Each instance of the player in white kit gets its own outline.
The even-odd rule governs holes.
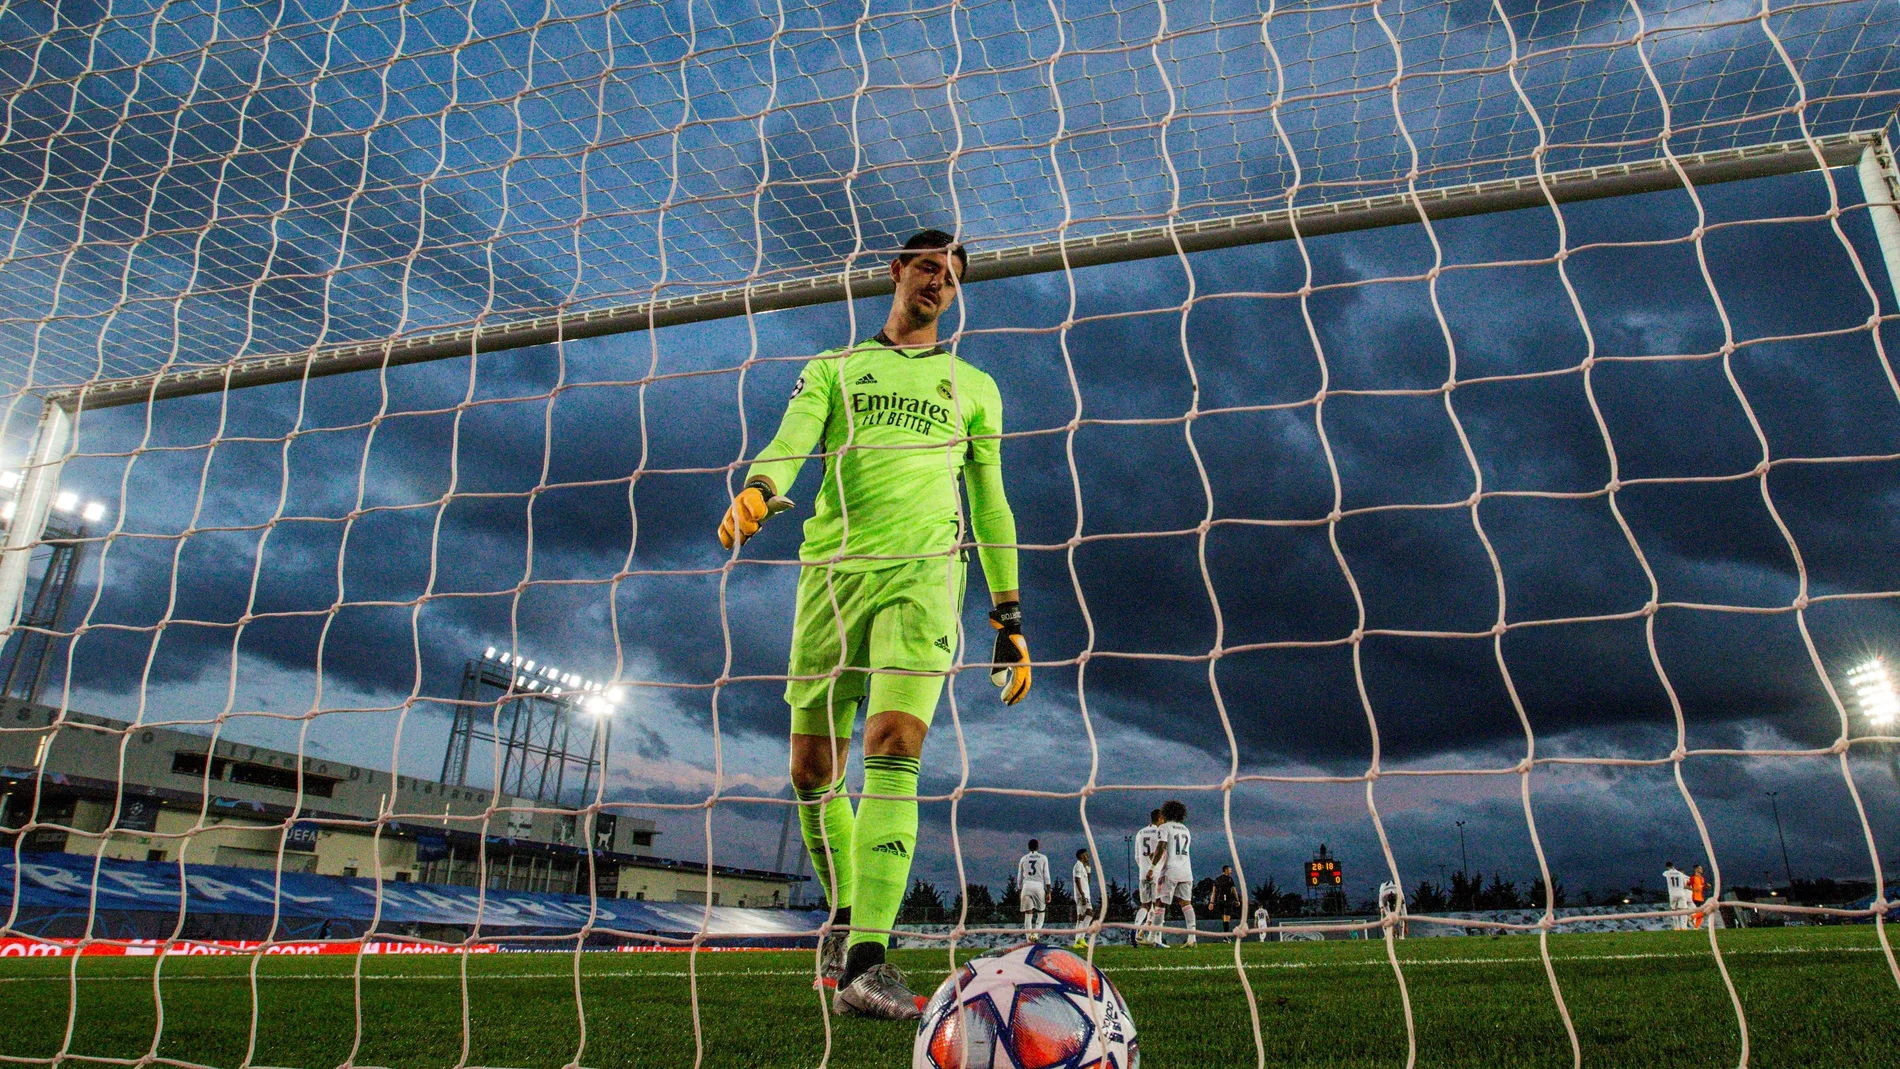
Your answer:
[[[1404,917],[1404,897],[1397,882],[1387,880],[1380,885],[1378,893],[1378,910],[1382,920],[1395,915],[1401,917],[1395,932],[1397,938],[1406,938],[1407,929]]]
[[[1139,869],[1139,909],[1134,920],[1135,930],[1133,938],[1134,945],[1153,945],[1155,940],[1148,926],[1152,918],[1157,872],[1151,859],[1158,841],[1163,817],[1160,808],[1151,811],[1150,823],[1135,834],[1135,852]]]
[[[1075,920],[1077,931],[1072,947],[1084,951],[1087,947],[1087,940],[1083,929],[1093,915],[1091,878],[1092,874],[1089,851],[1083,848],[1077,850],[1071,878],[1071,892],[1074,898],[1076,911]]]
[[[1267,930],[1271,919],[1268,911],[1264,905],[1260,905],[1255,908],[1253,915],[1253,922],[1258,934],[1258,940],[1264,942],[1267,938]]]
[[[1688,875],[1679,870],[1672,861],[1667,863],[1663,875],[1667,892],[1669,910],[1691,910],[1694,906],[1691,895]],[[1689,924],[1687,915],[1677,915],[1671,919],[1673,929],[1678,930],[1686,930]]]
[[[1019,859],[1017,877],[1019,892],[1019,907],[1024,916],[1025,932],[1037,932],[1042,929],[1051,874],[1050,863],[1046,856],[1039,852],[1039,842],[1031,838],[1028,842],[1028,852]]]
[[[1170,904],[1179,902],[1188,933],[1185,944],[1191,946],[1197,944],[1196,929],[1197,919],[1192,902],[1193,880],[1191,861],[1191,833],[1185,824],[1187,809],[1179,800],[1170,800],[1161,808],[1164,821],[1160,828],[1160,836],[1152,858],[1159,870],[1154,908],[1151,912],[1151,923],[1165,924]],[[1157,931],[1156,946],[1166,946],[1165,939]]]

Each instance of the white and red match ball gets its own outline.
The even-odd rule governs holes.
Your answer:
[[[1058,948],[1030,943],[971,960],[944,982],[925,1006],[913,1050],[913,1069],[1139,1069],[1139,1057],[1135,1026],[1120,993],[1101,971],[1077,955]]]

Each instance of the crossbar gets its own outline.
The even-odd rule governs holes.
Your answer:
[[[1682,188],[1682,175],[1697,186],[1857,164],[1867,146],[1885,145],[1884,133],[1873,131],[1741,147],[1677,156],[1676,166],[1661,158],[1418,190],[1369,197],[1130,230],[971,253],[965,283],[1128,261],[1290,239],[1417,223],[1420,209],[1434,220],[1536,207],[1549,199],[1564,203]],[[598,309],[297,352],[92,383],[51,394],[49,400],[67,409],[110,407],[616,334],[887,294],[893,289],[886,264]]]

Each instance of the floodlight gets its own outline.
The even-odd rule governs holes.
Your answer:
[[[0,472],[0,488],[9,489],[17,488],[22,481],[22,473],[15,471]]]
[[[529,672],[533,672],[535,668],[535,662],[531,660],[528,660],[523,663],[522,667]]]
[[[106,509],[105,504],[98,502],[89,502],[83,509],[81,514],[83,519],[88,522],[97,522],[105,517]]]
[[[14,517],[16,502],[9,500],[0,506],[0,521],[11,521]]]
[[[515,678],[514,684],[516,688],[521,688],[525,686],[526,680],[524,676],[517,675]]]
[[[490,645],[483,656],[487,659],[497,659],[497,649]]]
[[[617,687],[613,687],[606,691],[605,698],[608,703],[616,706],[624,703],[625,699],[625,692],[623,688]]]
[[[1847,675],[1862,716],[1872,725],[1882,727],[1891,724],[1900,713],[1900,695],[1896,694],[1893,681],[1883,661],[1876,658],[1854,668]]]
[[[587,700],[585,704],[586,709],[594,714],[603,716],[612,714],[614,710],[613,705],[601,697],[594,697]]]
[[[55,509],[61,512],[70,512],[77,506],[79,498],[76,492],[68,491],[63,491],[56,496],[54,504]]]

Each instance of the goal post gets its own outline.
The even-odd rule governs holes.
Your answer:
[[[1857,160],[1857,178],[1888,276],[1890,289],[1896,299],[1896,309],[1900,311],[1900,170],[1896,166],[1891,139],[1883,132],[1866,143]]]
[[[25,595],[33,551],[39,546],[58,494],[61,465],[69,449],[73,422],[72,413],[56,399],[43,404],[29,454],[17,472],[18,486],[13,500],[7,504],[5,547],[0,550],[0,617],[6,621],[0,632],[5,641],[16,641],[14,631]]]

